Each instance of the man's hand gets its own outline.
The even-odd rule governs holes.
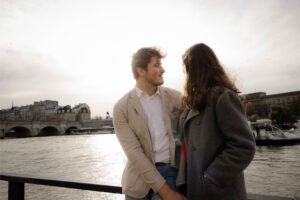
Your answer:
[[[159,191],[158,191],[163,200],[187,200],[187,198],[179,193],[174,191],[165,183],[160,189]]]

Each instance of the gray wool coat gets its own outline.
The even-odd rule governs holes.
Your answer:
[[[249,164],[253,158],[255,153],[255,141],[249,126],[245,113],[244,107],[237,94],[228,89],[219,87],[210,88],[206,107],[202,110],[184,110],[180,117],[179,123],[180,131],[183,132],[188,143],[187,152],[188,150],[188,161],[186,163],[181,153],[177,183],[179,185],[187,183],[188,200],[246,200],[246,191],[243,171]]]

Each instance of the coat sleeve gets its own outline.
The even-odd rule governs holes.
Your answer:
[[[119,102],[114,106],[113,115],[113,122],[115,129],[116,134],[119,141],[129,161],[134,167],[134,168],[147,185],[150,187],[156,192],[160,189],[165,182],[165,180],[160,174],[149,158],[145,154],[141,144],[139,140],[130,127],[128,121],[128,117],[126,111],[127,106],[123,102]],[[132,178],[131,176],[126,178]]]
[[[217,185],[221,186],[225,186],[231,183],[234,179],[238,175],[249,165],[253,158],[255,153],[255,140],[253,136],[249,125],[246,116],[244,107],[242,103],[237,95],[231,91],[225,91],[218,99],[216,105],[216,117],[219,128],[224,137],[225,143],[221,151],[214,160],[209,166],[205,172],[204,176]]]

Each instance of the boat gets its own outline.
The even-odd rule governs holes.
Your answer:
[[[260,119],[262,120],[258,120],[255,122],[251,122],[251,128],[256,141],[257,146],[262,145],[287,145],[300,144],[300,135],[298,131],[298,129],[291,129],[286,131],[281,129],[271,123],[273,122],[269,119]]]
[[[114,127],[110,126],[104,126],[100,128],[86,128],[72,129],[70,135],[78,135],[95,134],[113,134],[114,132]]]

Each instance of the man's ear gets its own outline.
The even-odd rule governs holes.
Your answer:
[[[140,77],[144,76],[145,72],[146,72],[143,68],[139,67],[136,68],[138,69],[136,69],[139,77],[142,76]]]

